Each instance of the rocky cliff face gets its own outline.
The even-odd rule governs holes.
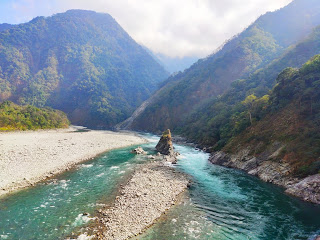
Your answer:
[[[240,169],[250,174],[258,177],[264,181],[272,183],[283,187],[286,189],[286,193],[293,195],[307,201],[320,204],[320,173],[303,179],[296,178],[291,175],[293,170],[290,165],[284,160],[275,160],[284,146],[277,144],[273,144],[273,151],[269,151],[259,155],[259,157],[251,156],[249,148],[244,149],[235,154],[227,154],[223,152],[213,152],[209,160],[214,164]]]

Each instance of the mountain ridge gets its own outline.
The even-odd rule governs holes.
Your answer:
[[[167,77],[168,73],[138,44],[133,40],[109,14],[100,13],[84,10],[70,10],[64,13],[59,13],[49,17],[37,17],[27,23],[17,25],[0,33],[0,86],[1,92],[0,101],[10,100],[20,104],[31,104],[37,106],[49,106],[66,112],[73,123],[94,127],[110,127],[126,118],[145,100],[157,89],[159,83]]]
[[[282,55],[288,47],[299,42],[307,33],[311,33],[312,29],[320,24],[320,3],[314,0],[308,0],[307,2],[295,1],[283,8],[277,11],[267,13],[259,18],[245,30],[229,41],[218,52],[203,59],[201,59],[183,72],[171,77],[166,81],[167,85],[157,92],[157,100],[149,104],[146,108],[132,123],[130,127],[137,130],[152,131],[160,132],[164,129],[170,128],[174,130],[180,128],[181,124],[191,113],[204,106],[210,99],[218,97],[229,89],[232,83],[239,79],[243,79],[247,78],[257,70],[262,68]],[[283,33],[285,28],[288,28],[287,34]],[[270,26],[275,26],[275,29],[269,30]]]

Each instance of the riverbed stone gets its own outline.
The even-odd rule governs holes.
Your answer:
[[[94,239],[106,239],[110,240],[115,239],[120,240],[130,238],[139,234],[148,227],[176,202],[178,195],[182,193],[188,186],[189,180],[187,176],[165,165],[163,161],[157,161],[155,162],[145,164],[135,171],[132,177],[126,185],[120,190],[120,194],[116,198],[113,206],[108,208],[101,209],[97,220],[97,232]]]
[[[144,150],[142,147],[138,147],[138,148],[132,150],[131,153],[133,153],[139,155],[144,155],[148,153],[145,151]]]

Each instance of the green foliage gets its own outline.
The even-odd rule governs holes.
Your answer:
[[[250,122],[252,125],[253,123],[253,114],[258,115],[259,113],[260,112],[267,107],[269,100],[269,95],[266,95],[258,99],[254,94],[250,94],[252,95],[247,96],[244,101],[240,102],[245,106],[249,116]]]
[[[320,101],[320,55],[315,55],[312,59],[302,66],[300,70],[289,68],[285,69],[282,73],[280,73],[277,80],[277,84],[274,88],[271,97],[271,107],[273,110],[277,109],[282,108],[293,101],[297,102],[297,108],[301,114],[313,118],[319,113]],[[314,119],[315,121],[318,119]]]
[[[245,100],[243,101],[242,102],[243,106],[244,104],[248,110],[247,109],[249,116],[250,122],[252,125],[252,111],[253,111],[257,101],[257,97],[253,94],[252,94],[248,96],[247,96]]]
[[[278,142],[286,146],[278,157],[290,163],[293,169],[293,174],[300,177],[304,177],[309,175],[318,173],[320,169],[319,161],[320,147],[320,64],[320,55],[316,55],[299,69],[289,68],[284,69],[279,75],[277,79],[277,83],[270,93],[270,97],[267,106],[262,108],[261,115],[262,117],[257,121],[248,129],[237,135],[235,134],[233,139],[227,143],[225,150],[233,152],[237,150],[239,145],[243,147],[247,146],[255,150],[252,154],[259,154],[271,148],[273,143]],[[249,97],[248,100],[249,101],[253,97]]]
[[[169,129],[168,129],[166,130],[162,133],[162,137],[165,138],[166,138],[170,137],[171,139],[171,133]]]
[[[29,105],[24,106],[20,106],[8,101],[6,101],[0,104],[0,131],[21,130],[51,129],[60,128],[65,128],[69,126],[69,121],[64,113],[60,111],[47,108],[39,108]]]
[[[248,107],[249,108],[253,108],[253,107],[255,104],[257,100],[257,98],[254,94],[250,94],[252,95],[247,96],[243,102],[242,100],[242,104]]]
[[[1,24],[0,25],[0,32],[3,31],[5,31],[13,27],[14,25],[9,24],[5,23]]]
[[[110,15],[97,13],[90,11],[72,10],[48,18],[40,17],[34,19],[29,23],[12,26],[9,30],[0,32],[0,100],[11,100],[20,104],[30,104],[38,107],[49,106],[66,112],[73,123],[96,127],[109,127],[129,117],[132,112],[157,89],[158,83],[165,79],[168,75],[162,67],[118,25]]]

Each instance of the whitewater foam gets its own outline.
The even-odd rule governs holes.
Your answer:
[[[74,222],[72,224],[73,227],[81,226],[81,225],[85,224],[94,219],[95,218],[90,218],[89,215],[79,214],[76,218]]]
[[[93,166],[93,164],[82,164],[81,167],[86,168],[94,167]]]
[[[60,186],[64,189],[66,189],[68,185],[68,181],[70,180],[66,181],[68,180],[61,180],[60,182]]]
[[[85,234],[81,234],[77,239],[78,240],[89,240],[93,238],[92,236],[88,236],[85,232]]]

